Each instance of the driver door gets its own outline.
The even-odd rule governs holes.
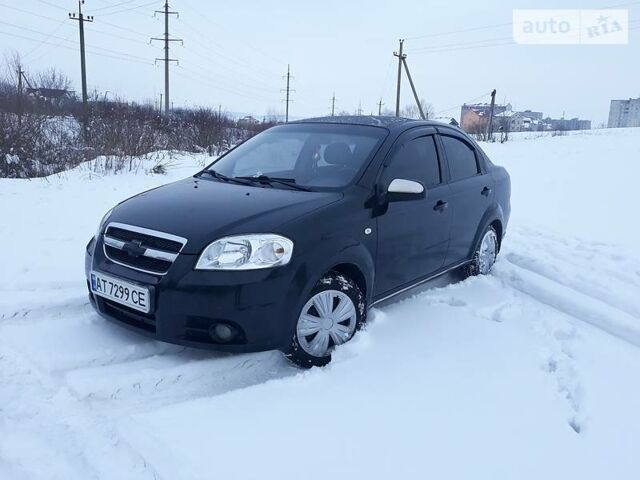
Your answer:
[[[378,233],[377,263],[374,290],[374,296],[380,296],[398,289],[430,275],[442,268],[447,254],[450,237],[452,212],[449,207],[450,193],[435,137],[431,129],[420,129],[400,138],[388,156],[380,176],[378,187],[385,193],[393,179],[400,179],[418,182],[424,186],[425,194],[420,198],[413,198],[403,202],[400,196],[389,196],[381,214],[377,217]]]

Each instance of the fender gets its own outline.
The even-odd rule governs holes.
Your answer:
[[[307,255],[298,267],[292,279],[292,288],[286,293],[291,305],[296,305],[286,320],[288,332],[293,330],[297,321],[298,314],[308,299],[312,290],[323,275],[339,264],[351,264],[360,270],[365,282],[367,304],[371,304],[371,295],[373,288],[375,265],[374,259],[370,251],[364,244],[357,242],[343,245],[341,249],[335,244],[323,245],[311,255]],[[318,262],[318,258],[323,259]]]
[[[478,247],[481,240],[481,237],[485,229],[496,220],[500,221],[503,228],[505,228],[504,213],[499,203],[494,201],[486,210],[480,222],[473,241],[471,250],[468,253],[467,258],[471,259],[474,253]]]

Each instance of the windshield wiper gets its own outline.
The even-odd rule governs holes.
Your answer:
[[[289,178],[270,177],[266,175],[259,175],[257,176],[243,176],[235,177],[233,178],[245,181],[261,183],[268,184],[272,184],[274,183],[284,185],[289,187],[295,189],[302,191],[312,191],[310,188],[295,184],[295,179]]]
[[[202,170],[199,175],[207,174],[211,176],[216,179],[227,182],[233,182],[244,185],[251,185],[251,182],[245,181],[238,177],[229,177],[217,172],[212,169]]]

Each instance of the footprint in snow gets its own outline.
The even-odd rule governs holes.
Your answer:
[[[464,300],[458,298],[452,297],[431,297],[431,304],[438,305],[442,304],[447,305],[453,307],[464,307],[468,305]]]

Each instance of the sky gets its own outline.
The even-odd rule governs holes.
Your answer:
[[[351,0],[312,2],[301,0],[256,1],[172,0],[169,7],[180,14],[170,18],[171,37],[185,41],[171,44],[171,57],[180,61],[171,67],[171,101],[175,107],[207,106],[260,116],[272,112],[284,112],[283,93],[287,64],[291,65],[291,117],[309,117],[329,114],[334,91],[337,111],[373,113],[381,99],[385,109],[394,109],[398,40],[404,37],[407,60],[419,96],[432,105],[436,116],[459,116],[461,103],[489,100],[489,92],[496,88],[498,103],[510,102],[516,110],[542,111],[546,116],[591,119],[596,126],[607,119],[610,100],[640,97],[640,2],[596,0],[542,2],[538,1],[459,0],[455,2],[414,0],[395,2]],[[148,40],[163,35],[163,19],[152,12],[163,7],[163,0],[85,0],[84,14],[94,16],[94,22],[86,25],[88,90],[137,101],[158,101],[164,90],[164,70],[161,63],[154,65],[154,58],[163,56],[162,43]],[[0,54],[20,53],[27,75],[53,67],[69,76],[78,92],[81,88],[77,22],[68,19],[68,12],[78,12],[78,0],[0,0]],[[512,45],[512,9],[541,8],[615,8],[629,9],[630,35],[629,45]],[[402,106],[414,102],[406,77],[402,85]]]

